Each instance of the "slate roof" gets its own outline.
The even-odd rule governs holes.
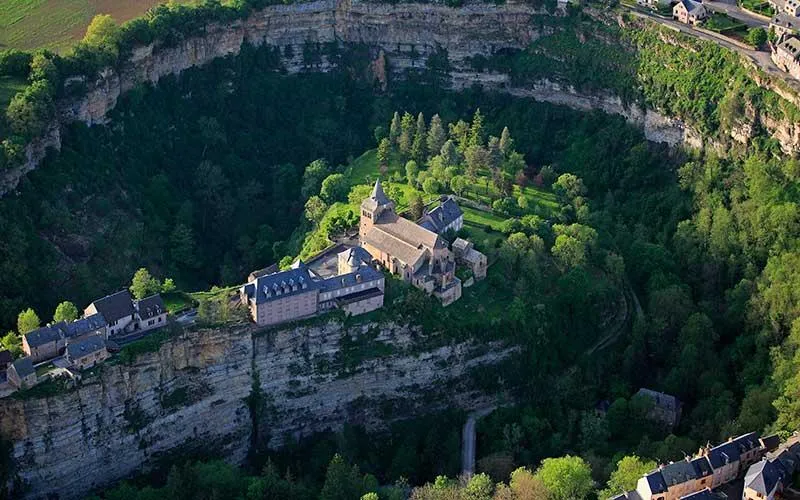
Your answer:
[[[101,350],[106,348],[105,340],[99,336],[93,336],[79,342],[67,345],[66,350],[67,354],[70,359],[75,359],[80,358]]]
[[[737,445],[739,447],[740,453],[745,453],[754,449],[760,448],[761,446],[758,433],[754,432],[749,433],[745,434],[738,437],[733,440]]]
[[[107,322],[111,323],[127,316],[132,316],[135,312],[131,295],[127,289],[122,291],[106,296],[93,302],[94,305],[98,312],[101,313]]]
[[[149,297],[144,298],[135,302],[134,306],[137,311],[140,318],[145,319],[153,318],[165,313],[166,309],[162,299],[158,293]]]
[[[56,342],[60,337],[60,336],[57,330],[49,326],[45,326],[24,334],[24,337],[28,345],[32,348],[37,347],[52,342]]]
[[[254,299],[256,304],[259,304],[289,296],[307,293],[320,288],[320,284],[312,278],[306,265],[301,262],[297,267],[269,275],[260,277],[253,282],[244,287],[245,294],[251,299]]]
[[[664,393],[645,388],[640,388],[636,395],[643,395],[651,398],[657,407],[668,410],[677,411],[680,406],[679,400],[674,396]]]
[[[696,476],[698,479],[709,476],[713,474],[713,470],[706,456],[701,456],[694,459],[690,462],[695,471]]]
[[[272,274],[279,271],[278,263],[269,266],[265,268],[253,271],[249,274],[248,280],[251,281],[259,277],[266,276],[264,275]]]
[[[762,437],[760,441],[766,452],[770,452],[776,449],[780,444],[780,437],[777,435],[772,435],[770,436]]]
[[[328,292],[356,285],[364,282],[373,281],[384,277],[382,273],[369,266],[364,266],[351,273],[331,277],[322,281],[320,284],[321,291]]]
[[[32,361],[29,357],[24,357],[18,359],[12,363],[12,365],[20,378],[23,378],[32,374],[36,372],[35,371]]]
[[[371,196],[362,201],[362,206],[372,211],[374,211],[378,206],[387,205],[393,205],[392,201],[387,197],[383,190],[380,180],[379,178],[374,185]]]
[[[344,254],[343,258],[344,258],[348,266],[355,268],[359,267],[362,264],[369,264],[372,260],[372,256],[367,251],[360,247],[350,247],[337,255],[341,255]]]
[[[780,12],[773,17],[771,21],[771,24],[790,30],[796,31],[800,27],[800,23],[797,18],[788,14],[784,12]]]
[[[440,205],[422,217],[419,224],[429,230],[438,233],[444,232],[445,228],[457,220],[458,218],[463,217],[463,213],[458,205],[453,198],[447,196]]]
[[[715,469],[720,468],[730,463],[737,462],[740,458],[740,454],[739,447],[736,442],[730,441],[711,448],[708,453],[708,459],[711,465]]]
[[[749,468],[746,474],[744,482],[744,487],[749,488],[765,496],[771,493],[782,479],[782,472],[770,461],[766,460],[762,460]]]
[[[682,460],[664,466],[661,470],[661,474],[663,477],[665,482],[668,486],[672,486],[686,482],[697,478],[697,474],[692,464],[686,460]]]
[[[6,350],[1,350],[0,353],[0,367],[5,368],[5,367],[13,362],[13,357],[10,351]]]
[[[77,337],[100,329],[106,327],[107,323],[102,314],[98,313],[75,321],[71,323],[66,324],[67,338]]]
[[[703,8],[702,3],[691,0],[680,0],[680,4],[684,6],[689,14],[693,14]]]
[[[668,487],[660,470],[656,470],[645,475],[645,478],[650,488],[651,493],[655,494],[659,493],[663,493],[667,491]]]
[[[680,500],[719,500],[719,497],[713,493],[710,489],[707,488],[694,493],[688,495],[682,496]]]

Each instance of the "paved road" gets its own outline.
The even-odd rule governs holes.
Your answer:
[[[729,15],[731,17],[751,27],[762,27],[768,29],[769,23],[770,22],[741,9],[735,2],[723,1],[709,1],[703,3],[709,10]]]
[[[469,414],[466,422],[463,427],[462,434],[462,476],[470,477],[474,474],[475,466],[476,438],[476,420],[490,414],[496,407],[487,407],[475,411]]]

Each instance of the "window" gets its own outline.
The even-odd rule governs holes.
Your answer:
[[[159,324],[161,321],[162,323],[162,319],[164,318],[160,317],[158,319]]]

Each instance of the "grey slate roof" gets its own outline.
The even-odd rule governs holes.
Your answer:
[[[52,342],[56,342],[60,337],[57,330],[49,326],[45,326],[27,333],[23,336],[28,344],[32,348],[37,347]]]
[[[244,287],[245,294],[251,299],[254,299],[256,304],[259,304],[289,296],[307,293],[320,288],[320,284],[313,280],[306,265],[300,262],[297,267],[269,275],[260,277],[253,282]]]
[[[645,388],[640,388],[636,395],[641,395],[646,396],[652,399],[657,407],[667,410],[676,411],[680,408],[680,403],[678,399],[671,395]]]
[[[720,497],[714,494],[710,489],[706,488],[706,489],[687,495],[681,497],[681,500],[720,500]]]
[[[780,444],[780,437],[777,435],[769,435],[771,436],[762,437],[760,441],[761,441],[762,445],[765,449],[766,453],[775,450]]]
[[[382,273],[368,266],[364,266],[351,273],[331,277],[320,282],[321,287],[321,291],[328,292],[362,283],[379,279],[383,277]]]
[[[652,493],[654,494],[666,492],[669,489],[660,470],[656,470],[645,475],[645,477]]]
[[[106,342],[101,336],[94,336],[73,344],[68,344],[66,350],[69,358],[74,359],[83,357],[87,355],[101,350],[106,347]]]
[[[23,378],[32,374],[36,372],[35,371],[32,361],[29,357],[24,357],[14,361],[12,365],[20,378]]]
[[[128,290],[122,290],[122,291],[106,296],[93,302],[98,312],[101,313],[107,322],[111,323],[127,316],[131,316],[135,313],[133,305],[132,298]]]
[[[463,216],[463,212],[453,198],[446,197],[440,205],[422,217],[419,224],[429,230],[440,234],[448,226],[459,218]]]
[[[715,469],[720,468],[730,463],[738,461],[740,458],[740,452],[736,442],[730,441],[714,447],[708,452],[708,459],[711,465]]]
[[[699,11],[701,7],[703,7],[701,3],[693,0],[680,0],[680,2],[686,9],[688,13],[693,14],[697,11]]]
[[[156,317],[166,312],[166,309],[162,299],[158,293],[149,297],[144,298],[135,302],[134,306],[138,313],[140,318],[145,319]]]
[[[763,460],[751,466],[748,470],[745,477],[744,484],[745,488],[749,488],[765,496],[772,492],[782,479],[782,473],[771,461]]]
[[[686,482],[697,478],[697,474],[692,464],[686,459],[666,465],[660,470],[665,482],[668,486],[672,486]]]
[[[713,470],[706,456],[701,456],[694,459],[690,462],[695,471],[695,474],[698,479],[709,476],[713,474]]]
[[[370,197],[362,201],[362,206],[373,211],[380,206],[393,204],[383,191],[380,179],[378,179],[374,186]]]
[[[107,326],[105,319],[102,314],[98,313],[75,321],[71,323],[66,324],[67,335],[65,336],[68,338],[76,337],[98,330]]]
[[[367,251],[362,248],[357,246],[358,247],[351,247],[342,252],[345,256],[346,261],[347,265],[355,268],[362,264],[368,264],[373,260],[371,255]]]
[[[12,363],[13,359],[13,357],[10,351],[6,350],[0,350],[0,367],[4,368],[6,366]]]

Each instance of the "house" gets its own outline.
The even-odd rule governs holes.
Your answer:
[[[22,343],[23,351],[36,363],[54,358],[61,354],[69,341],[75,342],[94,336],[106,337],[107,326],[104,317],[100,314],[93,315],[68,323],[63,321],[40,328],[23,335]]]
[[[133,306],[135,311],[135,324],[134,329],[138,331],[145,331],[161,327],[166,325],[167,311],[162,299],[159,294],[156,294],[133,302]]]
[[[86,317],[101,313],[108,325],[108,336],[120,335],[132,331],[136,313],[129,290],[122,290],[122,291],[106,296],[91,303],[84,311],[84,316]]]
[[[780,444],[780,436],[776,435],[772,435],[764,437],[759,439],[762,449],[766,452],[771,452],[778,448]]]
[[[695,490],[700,489],[710,488],[713,482],[713,469],[706,456],[699,456],[690,460],[690,463],[694,469],[695,473]]]
[[[370,254],[380,265],[403,280],[422,290],[437,297],[445,307],[461,297],[461,282],[455,275],[455,259],[445,240],[437,233],[397,215],[394,209],[394,204],[385,194],[378,179],[370,196],[362,202],[359,232],[360,246]]]
[[[777,40],[781,40],[786,35],[793,35],[797,34],[800,27],[800,18],[788,14],[784,12],[779,12],[772,17],[769,28],[774,32]]]
[[[665,500],[668,492],[668,487],[659,469],[646,474],[638,480],[635,492],[642,500]]]
[[[771,461],[765,459],[749,467],[744,480],[744,488],[742,496],[743,500],[772,500],[782,491],[784,475],[782,470]]]
[[[652,400],[654,404],[647,416],[652,420],[662,423],[670,429],[678,425],[681,416],[682,406],[679,400],[674,396],[645,388],[641,388],[635,395],[646,397]]]
[[[757,433],[752,432],[729,440],[712,448],[707,447],[700,450],[700,454],[706,456],[713,470],[711,489],[734,480],[750,465],[760,459],[763,452]]]
[[[18,389],[24,389],[32,387],[36,385],[37,379],[33,363],[30,357],[24,357],[18,359],[12,363],[7,372],[8,381],[10,385]]]
[[[453,197],[447,196],[442,198],[441,203],[435,208],[429,212],[424,213],[422,217],[418,222],[419,225],[431,231],[441,235],[447,232],[458,232],[463,226],[463,213]]]
[[[771,57],[776,66],[782,70],[787,72],[796,79],[800,79],[800,39],[793,36],[784,38],[773,51]]]
[[[94,336],[78,342],[68,344],[66,348],[65,357],[71,367],[81,370],[92,367],[108,358],[110,355],[106,347],[106,342],[104,338],[99,336]]]
[[[383,274],[370,266],[365,260],[370,261],[370,255],[361,249],[349,249],[336,255],[339,274],[324,279],[313,273],[307,265],[299,260],[290,269],[259,277],[240,288],[240,300],[248,307],[252,320],[261,327],[302,319],[335,309],[341,309],[352,316],[372,311],[383,306],[385,279]]]
[[[12,353],[8,350],[0,350],[0,372],[6,372],[8,368],[9,368],[13,361],[13,357]]]
[[[695,25],[699,24],[708,17],[708,13],[704,5],[700,2],[693,0],[681,0],[673,6],[673,19],[685,24]]]
[[[480,280],[486,277],[488,266],[488,261],[486,255],[474,249],[474,245],[470,241],[458,238],[453,242],[452,247],[457,263],[463,265],[472,271],[475,280]]]
[[[797,17],[800,16],[800,0],[786,0],[783,10],[785,13],[793,17]]]
[[[667,487],[667,498],[680,498],[701,489],[697,487],[698,478],[696,470],[690,460],[684,459],[661,467],[661,474]]]

